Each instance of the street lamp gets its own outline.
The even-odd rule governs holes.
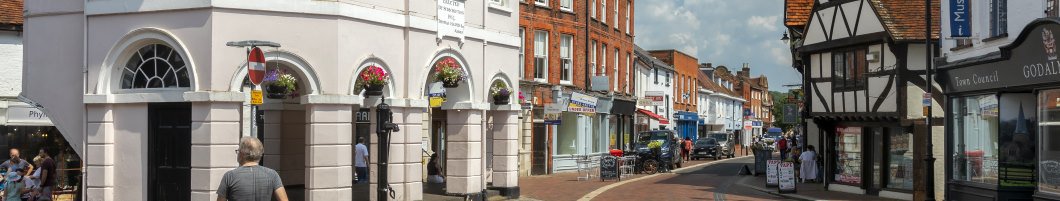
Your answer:
[[[786,32],[784,32],[782,38],[780,39],[786,43],[790,40],[790,38]]]

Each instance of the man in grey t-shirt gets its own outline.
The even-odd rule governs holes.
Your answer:
[[[229,171],[225,173],[217,190],[218,197],[217,201],[271,201],[274,196],[280,201],[288,201],[285,189],[279,176],[274,170],[259,165],[263,153],[263,145],[258,139],[251,137],[243,137],[240,141],[237,153],[237,160],[241,166]]]

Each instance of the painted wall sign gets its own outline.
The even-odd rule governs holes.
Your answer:
[[[590,87],[592,91],[607,91],[612,88],[610,86],[610,81],[608,76],[592,76],[591,79],[591,87]]]
[[[465,18],[465,0],[437,0],[437,37],[440,39],[449,36],[458,38],[462,44],[464,40]]]
[[[370,121],[370,110],[362,109],[363,110],[359,110],[356,114],[356,121],[359,123],[369,123]]]
[[[596,113],[598,98],[593,96],[588,95],[575,92],[572,92],[568,106],[567,111],[573,112],[584,113]]]
[[[1060,60],[1058,60],[1057,34],[1060,34],[1060,26],[1057,21],[1049,19],[1033,21],[1029,26],[1038,26],[1025,32],[1010,46],[1002,47],[1002,59],[982,59],[986,62],[951,68],[940,67],[940,84],[943,84],[947,93],[962,92],[991,89],[1055,83],[1060,81]]]
[[[6,111],[7,125],[12,126],[52,126],[51,120],[42,111],[37,108],[27,105],[10,105]]]
[[[950,3],[949,15],[950,25],[950,37],[971,37],[971,30],[969,18],[969,0],[951,0]]]
[[[645,91],[645,98],[651,100],[654,106],[666,106],[665,96],[665,92],[661,91]]]

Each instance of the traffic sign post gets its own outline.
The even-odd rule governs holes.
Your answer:
[[[262,93],[260,85],[263,81],[266,73],[266,60],[263,52],[258,46],[278,48],[282,46],[276,42],[253,40],[245,40],[243,41],[231,41],[226,43],[226,46],[245,48],[247,60],[247,70],[248,78],[251,83],[251,123],[250,136],[264,140],[263,139],[258,132],[259,115],[258,106],[263,103]]]

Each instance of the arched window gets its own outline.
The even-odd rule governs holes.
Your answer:
[[[190,87],[190,80],[188,74],[188,69],[185,63],[184,57],[170,47],[162,44],[151,44],[140,48],[137,52],[133,53],[122,70],[122,74],[121,89],[167,88],[185,88]]]

